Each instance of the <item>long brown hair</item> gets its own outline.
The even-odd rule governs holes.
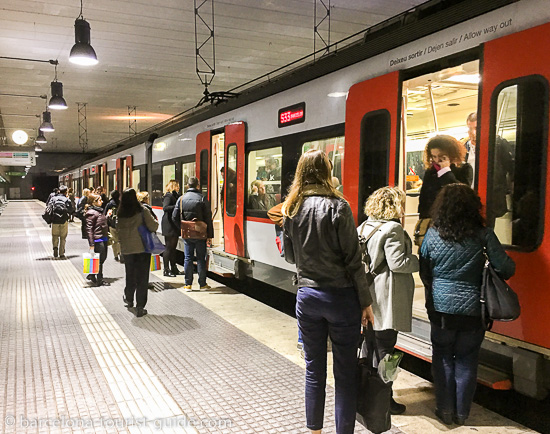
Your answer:
[[[315,184],[325,191],[331,196],[338,197],[344,197],[335,188],[332,183],[332,164],[323,150],[309,150],[301,156],[297,166],[293,182],[288,195],[282,207],[282,212],[285,217],[294,217],[297,213],[304,200],[304,190],[306,186]]]

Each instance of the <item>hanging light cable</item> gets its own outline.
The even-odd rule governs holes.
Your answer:
[[[84,18],[82,12],[83,5],[81,0],[81,7],[80,14],[75,21],[75,43],[70,52],[69,61],[72,63],[85,66],[89,66],[97,64],[98,62],[96,54],[90,43],[90,25]]]
[[[64,110],[68,108],[67,104],[63,96],[63,84],[57,80],[57,67],[58,63],[56,59],[55,68],[55,74],[54,81],[51,82],[51,97],[48,104],[48,108],[56,110]]]

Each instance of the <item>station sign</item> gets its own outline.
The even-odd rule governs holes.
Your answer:
[[[305,102],[301,102],[301,103],[291,106],[283,108],[278,111],[278,126],[279,128],[301,123],[305,121]]]
[[[5,152],[0,152],[0,165],[9,166],[28,166],[26,165],[35,166],[36,164],[36,159],[34,151],[19,151],[9,152],[3,151]]]

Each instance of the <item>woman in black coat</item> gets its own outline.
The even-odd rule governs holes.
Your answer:
[[[164,214],[162,218],[161,225],[162,234],[165,238],[165,244],[166,248],[163,254],[164,272],[164,276],[170,277],[174,277],[182,273],[178,270],[176,260],[176,250],[178,241],[180,234],[180,227],[179,222],[172,221],[172,214],[177,201],[179,197],[180,186],[178,181],[174,180],[170,180],[166,186],[166,192],[163,198],[163,208]]]

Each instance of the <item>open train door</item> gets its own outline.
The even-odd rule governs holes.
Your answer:
[[[387,185],[394,185],[396,181],[397,145],[397,133],[399,125],[399,103],[400,93],[399,72],[396,71],[383,76],[374,78],[354,85],[350,88],[346,104],[345,148],[344,163],[346,170],[343,175],[344,195],[349,202],[354,216],[359,223],[365,219],[362,209],[365,201],[374,190]]]
[[[478,113],[478,162],[479,170],[478,191],[486,207],[487,226],[491,227],[516,263],[516,274],[508,283],[518,294],[522,310],[520,318],[510,323],[495,322],[493,331],[550,349],[550,333],[546,320],[550,303],[550,291],[541,290],[550,279],[550,226],[547,195],[550,190],[550,178],[548,174],[549,149],[548,136],[549,115],[550,51],[544,41],[550,40],[550,23],[487,42],[484,46],[483,57],[481,109]]]
[[[244,245],[244,233],[243,229],[244,219],[245,163],[245,144],[246,124],[243,122],[237,122],[229,125],[225,126],[224,191],[224,222],[223,226],[224,230],[224,236],[225,252],[242,257],[244,257],[245,252]]]
[[[211,173],[210,166],[211,162],[210,158],[211,148],[211,131],[207,131],[197,135],[196,140],[196,173],[200,183],[200,189],[205,198],[210,202],[210,177]]]

